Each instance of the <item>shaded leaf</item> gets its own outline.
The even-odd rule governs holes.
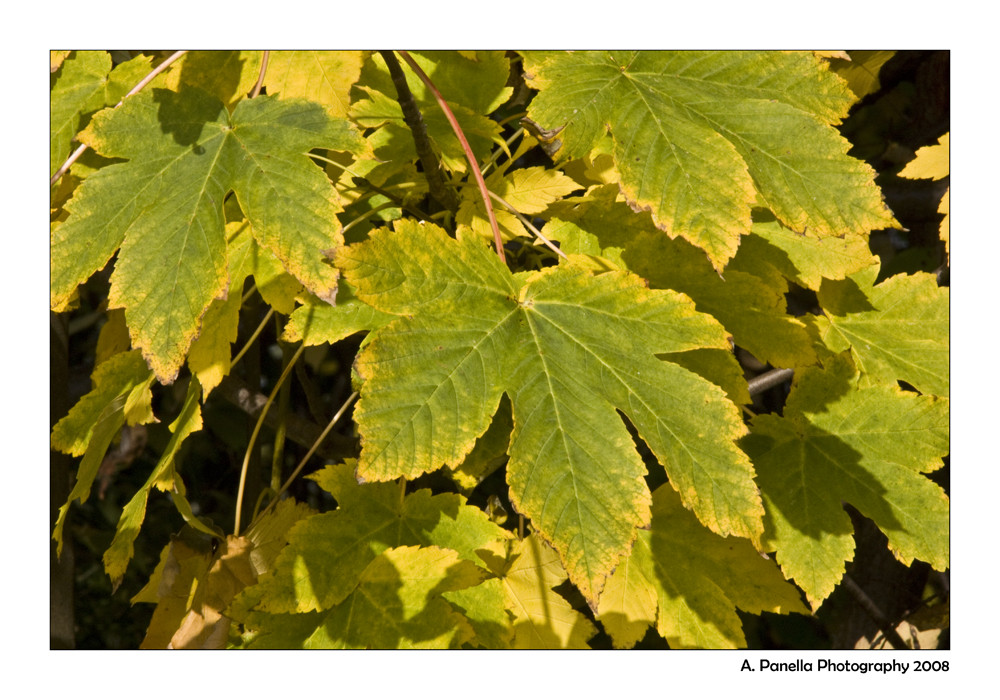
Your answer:
[[[512,618],[513,636],[512,647],[516,649],[586,649],[588,640],[598,632],[589,620],[578,612],[561,596],[552,589],[567,580],[567,575],[560,562],[558,554],[536,535],[532,535],[510,546],[494,545],[489,553],[483,553],[491,571],[499,577],[505,606]]]
[[[272,570],[251,593],[261,600],[258,609],[269,613],[304,612],[329,609],[343,601],[358,584],[361,574],[373,559],[388,548],[416,545],[446,547],[473,564],[480,561],[474,551],[494,541],[507,539],[507,532],[490,522],[481,510],[465,505],[465,499],[457,494],[432,495],[426,488],[404,496],[396,483],[357,484],[352,463],[325,468],[313,476],[319,485],[333,494],[340,506],[335,511],[314,516],[297,524],[289,533],[289,544],[278,557]]]
[[[904,380],[922,392],[942,396],[949,396],[949,288],[938,287],[935,276],[928,273],[894,276],[874,286],[879,266],[874,266],[839,281],[824,280],[817,296],[826,316],[816,318],[823,342],[831,351],[839,352],[849,348],[861,375],[861,386],[880,384],[894,386],[898,380]]]
[[[754,221],[751,234],[744,238],[733,264],[738,268],[742,265],[763,264],[773,266],[787,279],[808,289],[819,290],[823,279],[840,280],[878,262],[877,258],[870,252],[867,236],[849,235],[819,239],[797,233],[772,220]]]
[[[765,611],[808,613],[796,589],[783,578],[774,563],[765,559],[745,540],[720,537],[706,529],[680,502],[676,494],[667,486],[661,486],[653,495],[651,531],[642,531],[631,553],[619,566],[609,580],[600,601],[599,620],[611,636],[616,648],[630,648],[641,639],[648,627],[655,623],[657,631],[674,648],[740,648],[746,645],[736,608],[755,614]]]
[[[659,460],[686,504],[713,530],[756,538],[760,531],[760,507],[749,464],[732,442],[744,432],[736,409],[716,386],[672,363],[656,361],[653,355],[702,347],[729,347],[725,333],[712,318],[695,312],[688,298],[667,290],[648,290],[639,278],[621,271],[597,276],[569,265],[513,276],[477,238],[451,240],[438,227],[404,220],[339,253],[336,261],[362,301],[389,313],[406,314],[378,331],[355,362],[366,387],[354,413],[363,440],[358,476],[369,481],[408,477],[461,463],[487,428],[504,392],[511,398],[514,420],[507,475],[513,503],[558,550],[571,579],[594,605],[602,583],[649,517],[645,468],[616,409],[623,411]]]
[[[949,556],[949,500],[941,488],[923,475],[942,467],[941,458],[948,453],[948,399],[906,393],[895,386],[856,387],[860,376],[844,356],[833,360],[829,369],[808,368],[797,375],[782,416],[760,415],[753,420],[751,434],[742,443],[753,459],[765,505],[765,545],[774,549],[783,572],[803,588],[814,605],[825,599],[839,582],[854,551],[853,527],[842,503],[849,503],[870,519],[887,535],[892,553],[906,565],[919,558],[939,570],[947,569]]]
[[[174,463],[179,448],[188,435],[201,429],[202,422],[199,398],[202,389],[196,379],[192,378],[179,417],[169,426],[171,437],[158,462],[144,484],[123,509],[111,544],[103,556],[104,568],[115,588],[121,581],[134,552],[134,542],[144,520],[149,493],[152,488],[171,493],[178,508],[188,521],[195,519],[184,496],[184,487]],[[205,529],[203,524],[198,529]]]

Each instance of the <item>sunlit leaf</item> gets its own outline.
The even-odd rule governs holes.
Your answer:
[[[756,538],[760,531],[760,507],[749,464],[732,442],[745,431],[736,410],[716,386],[677,365],[656,360],[656,354],[706,347],[728,348],[727,338],[714,319],[694,311],[688,298],[670,291],[648,290],[639,278],[620,271],[597,276],[569,265],[513,276],[478,238],[451,240],[433,225],[398,222],[396,232],[379,230],[367,242],[344,249],[336,261],[362,301],[386,312],[405,315],[379,330],[355,363],[365,385],[355,413],[363,443],[357,474],[363,479],[387,480],[459,465],[488,426],[504,392],[511,398],[514,420],[507,471],[512,502],[558,550],[572,581],[594,602],[604,580],[649,517],[649,492],[644,480],[645,468],[616,409],[622,410],[662,464],[683,501],[714,531]]]

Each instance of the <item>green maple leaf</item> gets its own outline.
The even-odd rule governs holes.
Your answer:
[[[582,159],[609,130],[614,142],[613,154],[623,191],[632,207],[649,210],[657,226],[706,250],[714,266],[720,271],[736,252],[741,235],[750,231],[750,209],[756,202],[770,208],[781,221],[794,230],[818,237],[860,234],[897,223],[882,202],[871,167],[846,155],[850,145],[833,127],[846,113],[854,98],[843,82],[812,54],[768,52],[525,52],[524,66],[529,85],[540,91],[529,107],[529,117],[547,129],[561,128],[562,156]]]
[[[259,602],[257,609],[270,613],[299,613],[327,610],[341,603],[357,585],[362,572],[377,556],[388,548],[414,545],[446,547],[472,563],[482,563],[474,551],[496,540],[506,540],[507,533],[489,520],[481,510],[465,505],[465,499],[457,494],[432,495],[426,488],[404,496],[396,483],[358,484],[354,476],[354,463],[326,467],[313,477],[321,487],[333,494],[339,504],[337,510],[312,517],[299,523],[289,534],[289,543],[278,558],[272,571],[247,595]]]
[[[755,614],[765,611],[809,613],[800,601],[798,591],[782,577],[774,563],[766,560],[745,540],[722,538],[706,529],[681,504],[676,494],[666,485],[653,493],[653,516],[650,531],[642,531],[629,557],[621,563],[609,580],[600,601],[599,618],[617,648],[630,648],[640,640],[649,626],[654,623],[658,632],[674,648],[738,648],[746,645],[736,608]]]
[[[879,267],[875,265],[838,281],[824,280],[817,296],[825,315],[815,319],[823,342],[831,351],[840,352],[849,348],[861,375],[862,385],[896,385],[897,380],[904,380],[921,392],[941,396],[949,396],[949,305],[950,293],[948,288],[938,286],[935,276],[927,273],[894,276],[875,285]]]
[[[310,162],[306,151],[316,147],[365,152],[365,143],[346,121],[330,118],[319,105],[301,100],[281,100],[268,96],[238,102],[231,116],[218,99],[189,86],[177,93],[157,89],[135,95],[116,109],[97,114],[81,138],[100,154],[128,161],[104,167],[89,177],[66,207],[71,217],[52,232],[51,267],[51,306],[62,310],[78,284],[103,267],[118,249],[118,258],[111,278],[110,307],[124,307],[134,346],[140,349],[161,382],[174,380],[210,302],[229,293],[223,200],[234,191],[258,244],[272,253],[309,291],[332,303],[338,275],[325,256],[344,242],[336,216],[340,208],[336,193],[321,169]]]
[[[504,393],[510,397],[514,416],[507,471],[512,503],[558,551],[570,578],[594,607],[601,585],[649,518],[650,494],[644,480],[645,468],[618,410],[622,411],[662,464],[686,506],[714,531],[757,539],[761,528],[761,509],[750,466],[733,441],[746,431],[734,406],[717,386],[675,364],[654,359],[656,354],[703,348],[729,348],[727,335],[713,318],[696,312],[689,298],[668,290],[649,290],[640,278],[623,271],[597,275],[571,265],[512,275],[477,236],[450,239],[436,226],[405,220],[396,223],[396,231],[378,230],[368,241],[343,249],[335,259],[361,300],[381,311],[402,315],[374,333],[355,365],[365,384],[355,414],[363,443],[357,474],[365,480],[387,480],[459,465],[487,429]]]
[[[948,453],[948,399],[907,393],[894,386],[857,387],[859,375],[845,355],[831,360],[829,369],[808,368],[797,376],[782,417],[764,414],[753,419],[752,432],[742,443],[754,462],[767,511],[765,545],[777,550],[777,559],[785,574],[796,581],[815,604],[824,600],[839,582],[854,551],[852,523],[842,504],[849,503],[870,519],[887,535],[892,553],[906,565],[919,558],[941,571],[948,567],[949,552],[949,500],[942,489],[923,475],[942,467],[941,458]]]
[[[550,239],[559,240],[564,252],[600,256],[615,265],[632,271],[648,280],[652,287],[671,289],[689,295],[698,310],[714,317],[731,333],[735,344],[747,350],[760,360],[782,368],[812,364],[815,360],[812,341],[804,324],[787,313],[785,297],[787,286],[781,278],[766,278],[729,266],[723,279],[712,267],[703,252],[686,241],[666,237],[653,226],[648,214],[637,215],[624,203],[616,200],[613,188],[604,187],[589,194],[588,198],[578,203],[564,203],[557,209],[558,217],[550,220],[543,231]],[[741,304],[733,304],[734,299],[742,300]]]
[[[50,94],[50,172],[54,173],[70,154],[71,142],[76,135],[83,121],[92,113],[106,106],[116,104],[149,70],[149,57],[139,56],[112,69],[110,55],[104,51],[75,51],[61,66]]]
[[[483,580],[485,572],[450,550],[437,547],[404,546],[386,549],[371,560],[360,574],[357,583],[342,603],[327,611],[305,615],[259,615],[248,618],[259,634],[252,644],[253,648],[286,648],[453,649],[472,639],[476,633],[467,619],[443,598],[446,593],[474,587]]]
[[[62,533],[69,507],[74,500],[84,503],[88,498],[102,461],[114,438],[125,424],[134,425],[155,421],[152,411],[150,387],[154,377],[137,351],[117,353],[95,368],[92,379],[94,386],[53,428],[51,442],[52,448],[76,456],[83,455],[78,471],[75,485],[66,502],[60,509],[53,535],[59,553],[62,548]]]

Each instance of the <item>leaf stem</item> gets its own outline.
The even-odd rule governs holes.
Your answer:
[[[290,486],[309,460],[319,447],[322,442],[346,411],[349,406],[358,396],[358,392],[353,392],[341,406],[292,473],[274,497],[262,511],[261,510],[255,519],[256,521],[271,509],[279,500],[281,496]]]
[[[270,51],[268,50],[263,51],[261,66],[258,79],[253,89],[249,95],[250,98],[254,98],[258,96],[262,88],[266,71],[268,66]]]
[[[468,142],[457,120],[441,94],[433,83],[407,51],[397,51],[403,59],[434,95],[438,103],[442,109],[462,147],[480,191],[489,219],[494,236],[494,240],[497,254],[502,262],[506,263],[502,240],[488,191],[481,170]]]
[[[242,465],[237,497],[234,525],[234,536],[238,537],[240,533],[241,513],[247,473],[251,454],[255,443],[266,416],[277,394],[285,380],[304,351],[306,346],[301,344],[298,349],[287,365],[270,393],[252,432],[245,454],[244,460]]]
[[[397,99],[403,111],[403,117],[413,136],[417,153],[424,170],[431,194],[440,204],[452,211],[458,210],[458,201],[454,192],[447,187],[442,176],[442,167],[431,145],[423,119],[413,95],[409,88],[400,65],[391,51],[380,51],[397,91]]]
[[[231,361],[230,366],[235,366],[238,362],[253,344],[268,322],[274,312],[274,308],[269,308],[268,312],[243,347]]]
[[[113,109],[117,109],[126,99],[139,91],[155,78],[159,74],[187,52],[187,50],[182,50],[176,52],[155,68],[140,81],[115,105]],[[50,179],[50,187],[53,186],[88,148],[87,144],[81,144],[67,160],[62,165]]]
[[[488,191],[489,195],[506,208],[513,214],[550,249],[563,258],[568,260],[568,257],[532,224],[529,219],[519,212],[509,203],[498,195],[491,191]]]

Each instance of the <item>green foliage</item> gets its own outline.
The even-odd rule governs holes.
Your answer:
[[[927,272],[889,273],[869,244],[872,230],[900,226],[883,201],[871,166],[848,155],[851,144],[837,130],[861,92],[875,91],[887,53],[858,54],[858,64],[795,52],[400,52],[403,75],[384,52],[189,52],[135,95],[112,107],[163,56],[73,52],[53,58],[51,168],[55,173],[78,140],[93,151],[52,188],[51,308],[59,313],[92,310],[107,321],[94,348],[92,387],[52,429],[52,448],[80,458],[76,483],[53,528],[60,549],[70,530],[70,508],[115,477],[109,453],[124,426],[150,425],[149,468],[114,510],[117,526],[103,556],[104,570],[117,587],[145,542],[147,506],[164,491],[177,511],[178,529],[134,604],[156,604],[143,648],[630,648],[654,638],[674,648],[739,648],[751,643],[744,624],[751,615],[810,615],[839,588],[855,554],[853,510],[877,525],[897,561],[949,568],[949,502],[941,468],[948,453],[948,290]],[[761,395],[749,380],[769,367],[795,370],[790,393]],[[924,153],[904,175],[941,178]],[[486,199],[471,174],[470,157],[485,175]]]

